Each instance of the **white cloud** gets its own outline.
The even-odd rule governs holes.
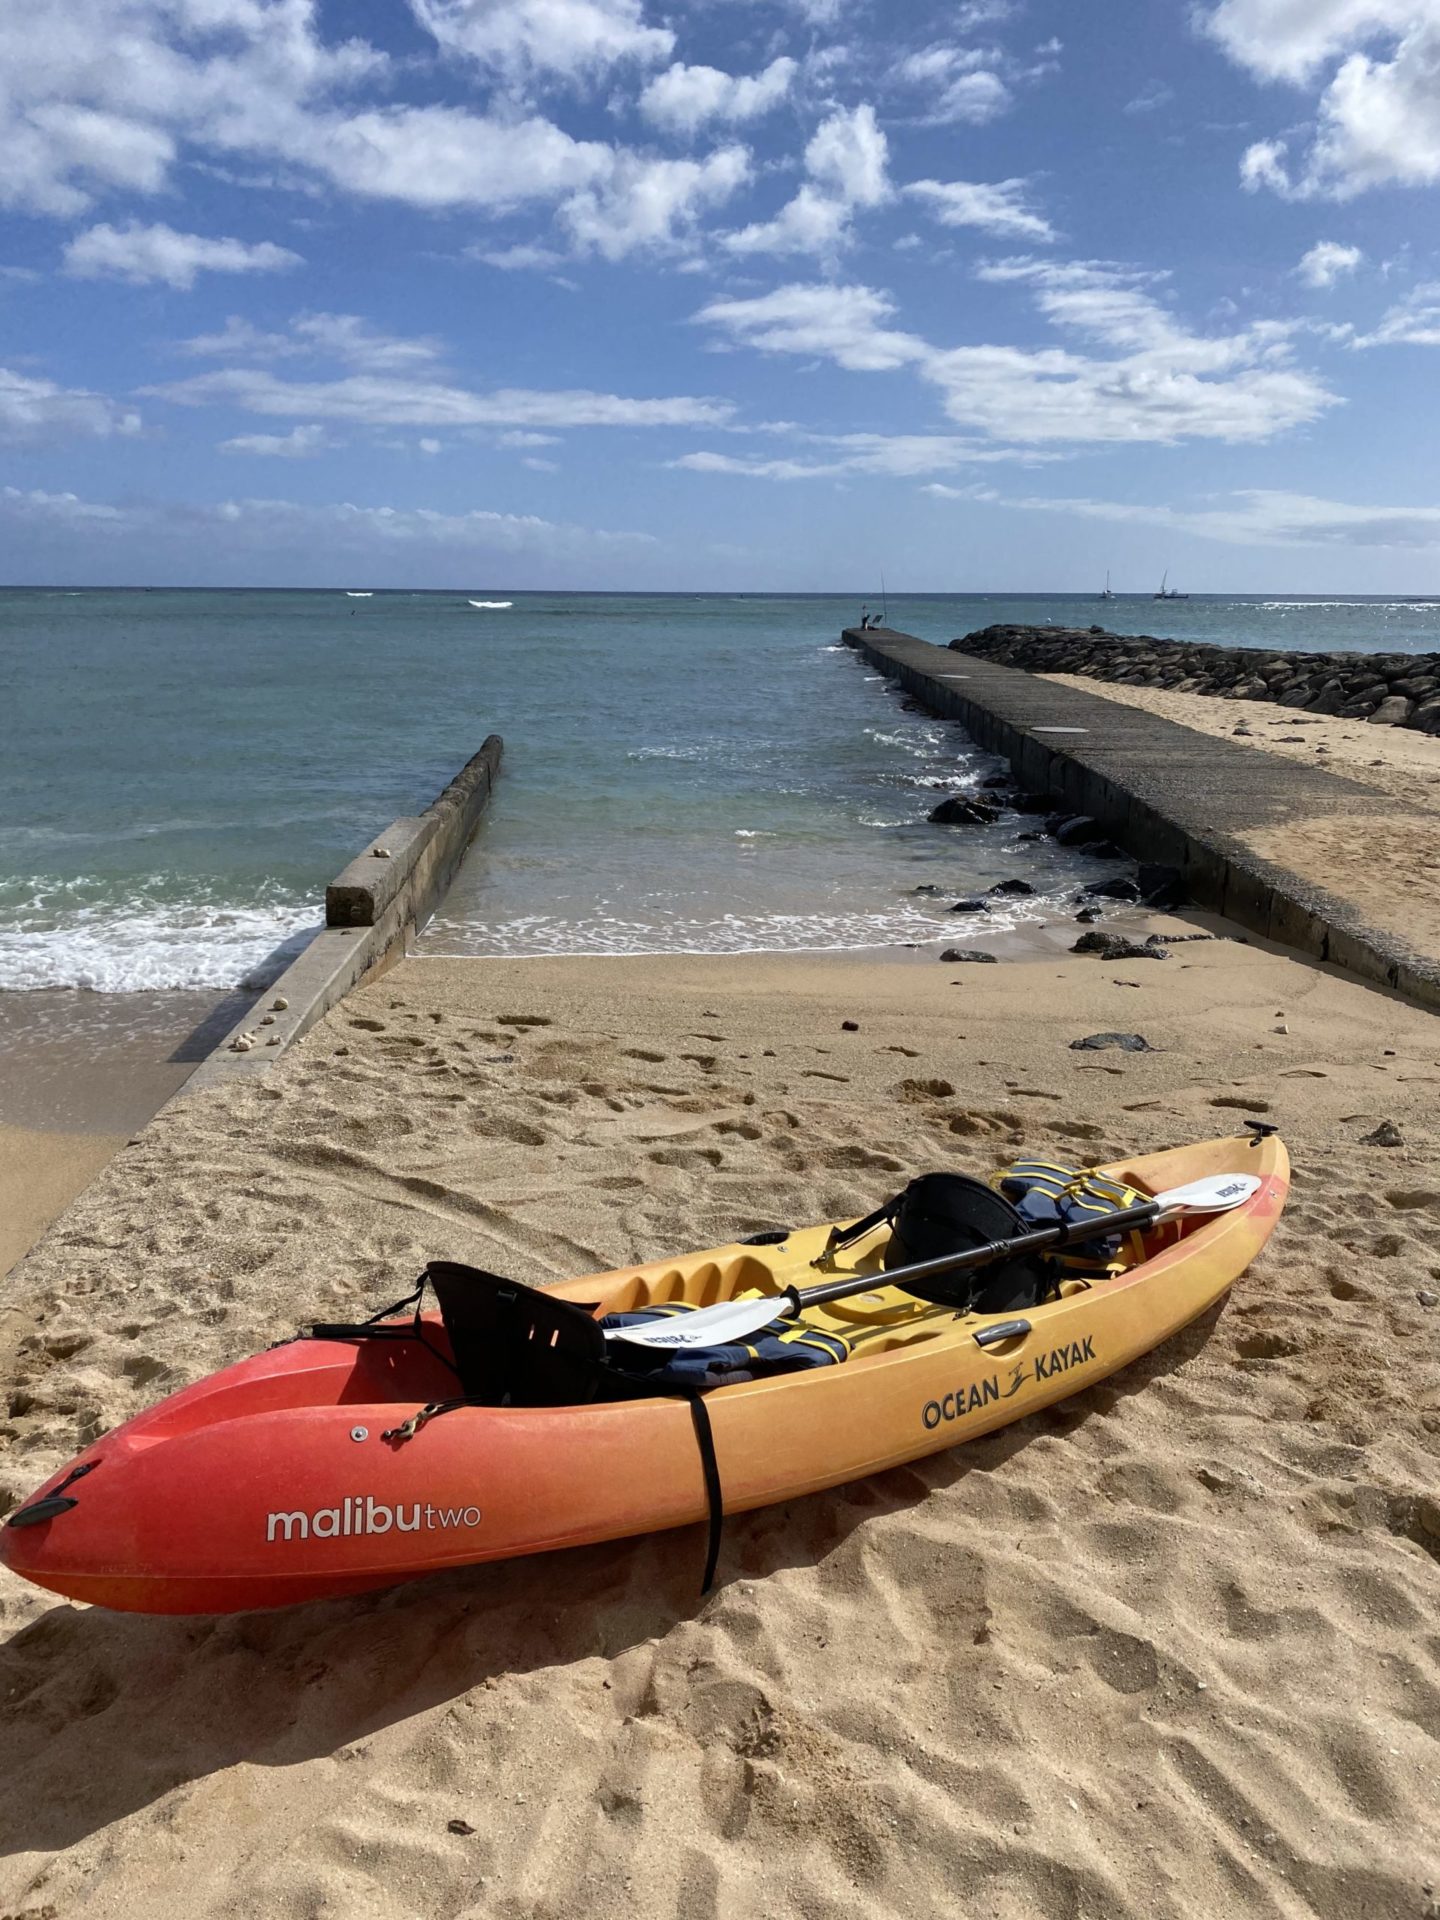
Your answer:
[[[848,240],[852,213],[856,207],[873,208],[888,199],[891,191],[887,175],[888,145],[871,106],[865,103],[850,111],[838,109],[822,122],[805,148],[806,179],[791,200],[769,221],[754,223],[722,237],[726,250],[740,255],[806,253],[833,255]]]
[[[538,72],[573,79],[600,74],[620,62],[654,63],[670,57],[676,37],[669,29],[645,26],[640,0],[409,0],[413,14],[444,50],[467,56],[507,76],[523,79]]]
[[[203,359],[264,361],[302,357],[333,360],[367,371],[404,371],[428,367],[443,357],[443,344],[434,336],[400,336],[383,333],[359,316],[304,311],[288,322],[288,332],[264,331],[242,317],[230,315],[219,332],[194,336],[176,343],[177,350],[189,356]]]
[[[1028,511],[1070,514],[1104,521],[1150,525],[1238,545],[1306,548],[1325,547],[1422,549],[1440,547],[1440,506],[1363,506],[1278,490],[1246,489],[1222,497],[1224,504],[1185,510],[1158,503],[1109,501],[1100,499],[990,496],[1003,506]]]
[[[622,153],[605,183],[574,194],[563,205],[559,215],[579,251],[596,252],[613,262],[638,249],[668,250],[691,242],[700,214],[727,201],[750,177],[750,155],[742,145],[718,149],[703,160],[643,158]]]
[[[895,307],[886,295],[866,287],[792,285],[752,300],[714,300],[695,317],[737,344],[769,352],[821,356],[849,369],[881,371],[909,366],[940,391],[946,415],[958,426],[1001,442],[1170,443],[1187,437],[1259,442],[1315,418],[1335,399],[1314,376],[1290,364],[1290,324],[1266,321],[1228,334],[1199,335],[1184,327],[1158,303],[1139,276],[1098,262],[1058,265],[1022,259],[994,263],[980,270],[983,279],[1026,286],[1048,319],[1111,350],[1104,355],[990,344],[942,348],[890,326]]]
[[[806,457],[739,456],[703,451],[686,454],[668,463],[672,467],[689,471],[783,481],[829,478],[853,473],[906,478],[972,464],[1016,460],[1029,464],[1051,460],[1059,456],[991,447],[974,439],[935,434],[893,435],[860,432],[845,434],[798,433],[803,443],[827,450],[823,454]]]
[[[344,190],[430,209],[469,207],[506,211],[537,201],[554,201],[609,177],[621,155],[598,142],[578,141],[546,119],[490,120],[458,109],[436,106],[369,111],[300,125],[290,140],[288,157],[305,162]]]
[[[510,430],[499,434],[497,444],[509,448],[529,448],[559,444],[559,437],[554,434],[537,432],[528,430]]]
[[[1383,316],[1373,332],[1356,337],[1352,344],[1358,348],[1404,344],[1440,347],[1440,282],[1420,283],[1401,301],[1392,306]]]
[[[639,110],[652,123],[673,132],[692,136],[705,123],[716,120],[732,123],[750,121],[772,110],[787,96],[798,67],[796,60],[781,55],[755,76],[734,76],[710,66],[677,63],[651,80],[639,98]]]
[[[115,277],[136,284],[162,282],[176,289],[189,289],[200,272],[247,273],[282,271],[303,263],[299,255],[268,241],[251,244],[232,238],[216,238],[179,232],[163,224],[143,226],[133,221],[123,228],[101,223],[77,235],[64,247],[65,272],[83,278]]]
[[[1003,114],[1013,103],[1012,91],[998,70],[1002,57],[993,49],[961,48],[941,43],[904,57],[891,72],[897,82],[926,91],[931,97],[923,113],[927,125],[956,124],[984,125]]]
[[[188,549],[202,536],[221,560],[228,554],[359,553],[373,559],[401,549],[473,557],[487,553],[578,558],[654,547],[659,543],[647,533],[598,529],[487,508],[451,513],[421,509],[247,498],[212,504],[166,503],[117,506],[87,501],[77,495],[6,487],[0,488],[0,521],[17,528],[109,534],[128,541],[145,536],[152,552],[157,541]]]
[[[288,435],[254,434],[238,436],[219,443],[222,452],[256,456],[287,458],[291,459],[311,457],[325,450],[330,445],[324,429],[318,423],[295,427]]]
[[[1206,29],[1236,61],[1263,79],[1300,83],[1312,78],[1325,63],[1357,43],[1366,42],[1381,34],[1397,35],[1433,11],[1427,0],[1222,0],[1204,19]]]
[[[929,350],[923,341],[886,325],[896,308],[887,295],[862,286],[790,284],[755,298],[716,298],[694,316],[698,323],[714,327],[738,345],[766,352],[819,356],[851,371],[887,371],[925,359]]]
[[[771,220],[753,223],[723,236],[723,244],[729,252],[741,255],[756,254],[781,255],[800,253],[827,256],[837,252],[849,233],[850,211],[842,202],[823,194],[807,181]]]
[[[332,381],[287,381],[260,369],[223,369],[144,390],[151,395],[182,405],[228,404],[262,416],[346,421],[365,426],[566,428],[588,426],[650,427],[725,426],[733,410],[726,402],[683,396],[645,400],[583,390],[543,391],[512,389],[479,392],[438,381],[360,374]]]
[[[1378,185],[1429,185],[1440,179],[1440,0],[1223,0],[1203,19],[1207,30],[1236,62],[1261,79],[1311,86],[1327,73],[1316,103],[1317,126],[1312,144],[1291,171],[1282,141],[1266,140],[1252,145],[1242,160],[1242,181],[1252,189],[1263,185],[1287,198],[1348,198]]]
[[[1285,141],[1266,139],[1252,144],[1243,154],[1240,166],[1240,180],[1246,191],[1254,192],[1265,186],[1285,197],[1290,193],[1290,181],[1285,163],[1288,149]]]
[[[516,243],[504,248],[489,250],[477,247],[466,248],[467,256],[502,271],[548,270],[560,266],[566,257],[555,249],[532,243]]]
[[[838,110],[820,124],[805,150],[806,169],[811,178],[850,206],[876,206],[885,200],[889,191],[887,176],[887,140],[877,123],[873,107],[864,103],[850,111]]]
[[[139,414],[120,409],[104,396],[83,390],[66,389],[49,380],[28,376],[7,368],[0,368],[0,443],[49,442],[58,436],[72,434],[103,437],[138,433],[141,424]]]
[[[302,347],[322,357],[334,358],[367,371],[401,371],[429,365],[442,356],[441,343],[432,336],[395,336],[378,331],[360,316],[319,312],[300,314],[292,323],[293,331]]]
[[[1360,247],[1320,240],[1304,254],[1295,270],[1298,277],[1309,287],[1322,290],[1332,288],[1341,275],[1355,272],[1365,257]]]
[[[993,183],[922,180],[904,187],[903,192],[928,204],[939,223],[952,227],[974,227],[1001,235],[1050,242],[1058,238],[1050,222],[1026,204],[1028,184],[1024,179],[1015,178]]]
[[[1170,104],[1175,97],[1174,88],[1157,80],[1151,80],[1144,85],[1137,94],[1126,103],[1123,110],[1127,115],[1142,115],[1154,112]]]

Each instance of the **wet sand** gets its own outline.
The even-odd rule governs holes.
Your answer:
[[[181,1087],[210,1044],[216,1010],[231,998],[212,992],[110,996],[76,991],[0,992],[0,1276],[20,1258],[114,1154]]]
[[[0,1434],[0,1498],[19,1496],[99,1428],[314,1318],[366,1311],[402,1293],[426,1258],[447,1255],[539,1280],[717,1242],[772,1224],[855,1215],[932,1166],[987,1171],[1028,1147],[1085,1163],[1277,1120],[1292,1148],[1297,1184],[1275,1239],[1224,1308],[1113,1381],[985,1441],[727,1525],[716,1594],[698,1600],[699,1530],[446,1575],[363,1600],[218,1621],[145,1620],[69,1606],[0,1575],[0,1727],[9,1773],[0,1805],[0,1908],[97,1916],[587,1916],[1073,1916],[1418,1916],[1435,1861],[1440,1678],[1434,1641],[1440,1371],[1437,1367],[1440,1027],[1433,1015],[1257,943],[1178,944],[1170,961],[1106,962],[1055,952],[980,966],[885,958],[406,963],[343,1003],[263,1080],[172,1105],[110,1164],[0,1290],[0,1366],[13,1394]],[[1157,1052],[1076,1052],[1075,1037],[1138,1030]],[[1360,1144],[1386,1118],[1403,1134],[1398,1149]]]

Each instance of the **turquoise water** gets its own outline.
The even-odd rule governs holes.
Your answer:
[[[931,882],[953,895],[1019,873],[1053,896],[1078,876],[1073,857],[998,833],[963,835],[924,824],[935,794],[996,769],[957,729],[906,710],[896,691],[835,642],[859,611],[854,597],[513,595],[490,587],[473,595],[514,604],[480,611],[459,593],[0,592],[0,987],[91,986],[105,991],[235,985],[316,923],[323,883],[391,818],[426,805],[492,729],[506,736],[505,770],[482,835],[425,943],[428,951],[485,954],[841,948],[930,939],[957,926],[913,888]],[[939,642],[996,620],[1053,621],[1261,646],[1429,651],[1440,646],[1440,604],[1420,601],[1121,599],[1104,606],[1090,596],[892,598],[890,623]],[[1034,918],[1044,899],[1012,910]]]

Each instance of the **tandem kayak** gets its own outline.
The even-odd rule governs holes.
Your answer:
[[[672,1312],[804,1288],[822,1270],[874,1285],[806,1311],[786,1336],[840,1353],[844,1362],[692,1392],[580,1404],[484,1404],[457,1395],[455,1330],[438,1314],[319,1330],[223,1369],[168,1398],[92,1444],[0,1525],[0,1563],[52,1592],[114,1609],[159,1613],[232,1612],[357,1593],[437,1570],[673,1528],[814,1493],[981,1436],[1089,1387],[1154,1348],[1218,1301],[1266,1243],[1288,1195],[1288,1155],[1277,1137],[1207,1141],[1096,1170],[1145,1196],[1221,1174],[1257,1176],[1253,1193],[1232,1210],[1129,1241],[1105,1274],[1072,1281],[1023,1316],[956,1311],[888,1284],[882,1263],[891,1228],[881,1224],[829,1258],[824,1225],[569,1281],[535,1296],[552,1314]]]

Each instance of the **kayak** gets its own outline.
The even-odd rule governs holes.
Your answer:
[[[568,1281],[543,1294],[606,1315],[782,1294],[825,1275],[875,1276],[871,1289],[803,1311],[807,1332],[844,1350],[844,1363],[719,1386],[702,1394],[714,1455],[697,1450],[694,1399],[652,1396],[588,1404],[506,1405],[457,1400],[452,1346],[440,1315],[380,1322],[375,1336],[298,1337],[201,1379],[97,1440],[0,1525],[0,1564],[59,1595],[116,1609],[156,1613],[235,1612],[368,1591],[433,1571],[684,1526],[818,1492],[978,1437],[1092,1386],[1161,1343],[1218,1302],[1266,1243],[1289,1192],[1288,1154],[1274,1137],[1208,1141],[1098,1169],[1146,1195],[1216,1174],[1257,1175],[1254,1194],[1230,1211],[1145,1236],[1101,1278],[1063,1282],[1058,1296],[1016,1317],[958,1312],[888,1285],[881,1265],[890,1228],[883,1224],[827,1259],[827,1224]]]

